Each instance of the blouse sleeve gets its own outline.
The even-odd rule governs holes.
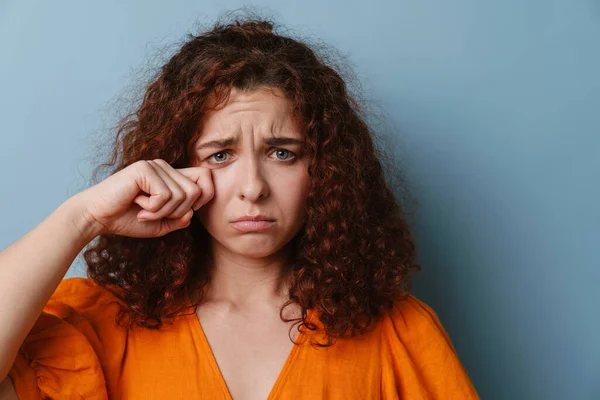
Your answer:
[[[109,290],[98,285],[89,278],[67,278],[62,281],[49,300],[20,348],[9,374],[19,399],[107,399],[112,389],[111,384],[117,380],[112,377],[119,373],[118,368],[124,352],[126,336],[125,330],[116,325],[116,315],[119,309],[119,301]]]
[[[391,370],[394,375],[385,380],[389,392],[399,393],[400,398],[423,399],[466,400],[479,399],[466,370],[461,363],[450,339],[435,312],[425,303],[410,294],[406,299],[395,302],[383,334],[388,345],[388,361],[391,365]]]

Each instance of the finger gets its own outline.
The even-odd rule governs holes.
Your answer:
[[[194,211],[198,210],[202,206],[212,199],[214,195],[214,184],[211,171],[210,169],[203,167],[191,167],[178,169],[176,170],[202,189],[200,198],[196,200],[192,207]]]
[[[202,191],[200,187],[163,160],[154,160],[155,164],[171,177],[185,192],[185,199],[167,218],[180,218],[190,210],[195,202],[200,198]]]
[[[176,219],[172,219],[164,218],[160,220],[156,221],[147,221],[141,222],[146,225],[143,237],[147,238],[151,238],[163,236],[173,231],[184,228],[190,225],[193,212],[190,208],[190,210],[180,218]]]
[[[193,210],[189,209],[182,217],[177,219],[173,219],[165,218],[160,221],[161,225],[161,236],[176,230],[185,228],[185,227],[189,226],[191,222],[191,218],[193,214]]]
[[[139,195],[132,201],[137,204],[145,210],[152,212],[159,210],[171,197],[171,192],[168,187],[163,181],[152,167],[145,161],[140,163],[140,168],[136,170],[137,174],[135,180],[141,190],[149,195]]]
[[[171,198],[158,210],[154,212],[142,211],[138,214],[138,217],[150,220],[158,220],[169,216],[185,199],[185,193],[178,183],[173,180],[168,173],[163,170],[154,160],[149,160],[148,163],[167,186],[172,194]]]

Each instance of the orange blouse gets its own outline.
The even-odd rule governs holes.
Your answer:
[[[87,278],[66,278],[61,282],[25,340],[9,373],[20,400],[31,399],[204,399],[209,400],[232,399],[195,313],[178,316],[172,325],[164,324],[158,331],[136,327],[129,331],[116,325],[115,316],[119,309],[118,300],[111,292]],[[359,337],[341,339],[331,348],[316,348],[300,338],[313,333],[309,331],[299,333],[298,340],[301,344],[293,347],[267,399],[445,399],[478,399],[478,395],[457,356],[449,338],[433,310],[412,295],[405,300],[397,303],[373,329]],[[311,311],[307,314],[310,321],[322,327]]]

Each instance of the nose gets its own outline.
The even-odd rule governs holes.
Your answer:
[[[246,161],[241,163],[241,170],[239,174],[239,195],[240,199],[245,199],[254,202],[258,201],[260,198],[268,196],[269,191],[268,186],[261,163],[254,158],[252,157],[246,159]]]

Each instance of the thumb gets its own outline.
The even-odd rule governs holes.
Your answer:
[[[162,235],[169,233],[176,230],[182,229],[190,225],[191,221],[191,218],[193,214],[193,210],[191,208],[188,212],[181,217],[177,219],[163,218],[161,221],[161,232],[165,232]]]

